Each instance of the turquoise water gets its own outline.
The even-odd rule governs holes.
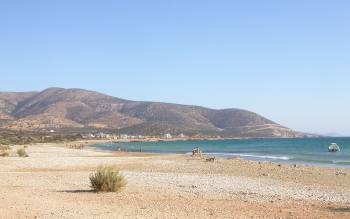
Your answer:
[[[100,149],[115,150],[119,147],[128,151],[138,151],[156,153],[170,153],[185,154],[191,152],[192,148],[198,147],[205,153],[209,155],[226,158],[239,157],[244,159],[253,160],[277,162],[299,163],[322,166],[341,167],[350,168],[350,138],[316,138],[312,139],[260,139],[238,140],[203,141],[187,141],[165,142],[138,142],[124,143],[106,144],[94,145]],[[337,143],[341,148],[341,151],[336,153],[328,152],[328,146],[333,142]]]

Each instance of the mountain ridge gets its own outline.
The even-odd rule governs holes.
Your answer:
[[[61,130],[66,129],[84,129],[88,130],[105,129],[128,133],[148,135],[162,134],[166,133],[177,134],[183,133],[189,135],[216,135],[234,137],[305,137],[304,133],[297,132],[276,123],[253,112],[241,109],[230,108],[228,109],[214,109],[198,106],[167,103],[146,101],[134,101],[118,98],[93,91],[75,88],[67,89],[54,87],[46,89],[40,92],[0,92],[0,128],[15,130],[42,130],[57,129]]]

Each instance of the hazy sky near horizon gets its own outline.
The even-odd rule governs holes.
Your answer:
[[[218,0],[214,1],[196,0],[135,0],[121,1],[63,0],[51,1],[1,0],[0,5],[0,61],[1,91],[23,91],[40,90],[53,86],[69,88],[75,87],[94,90],[127,99],[171,102],[200,105],[213,108],[244,108],[255,112],[296,130],[319,133],[335,132],[350,135],[350,2],[336,0],[244,1]]]

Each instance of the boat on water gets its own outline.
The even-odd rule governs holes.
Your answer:
[[[328,148],[329,152],[336,152],[340,151],[340,147],[335,143],[331,143],[331,144]]]

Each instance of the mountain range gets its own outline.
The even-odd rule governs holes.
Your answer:
[[[91,91],[80,89],[50,88],[40,92],[0,92],[0,129],[28,131],[57,130],[107,130],[125,134],[159,135],[164,133],[194,135],[204,135],[234,137],[304,137],[305,134],[294,131],[252,112],[240,109],[226,109],[218,110],[197,106],[155,102],[133,101],[118,98]]]

